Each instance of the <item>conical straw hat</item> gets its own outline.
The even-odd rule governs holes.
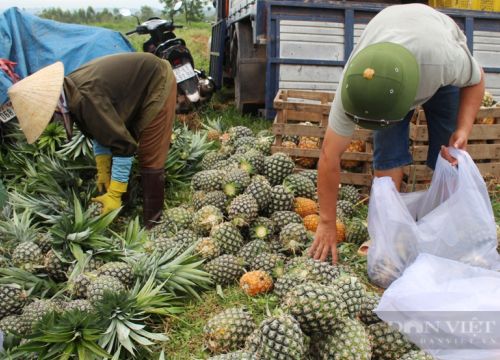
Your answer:
[[[43,132],[50,121],[53,115],[61,93],[64,77],[64,66],[62,62],[57,62],[38,71],[14,84],[9,88],[8,93],[17,118],[29,144],[35,142]]]

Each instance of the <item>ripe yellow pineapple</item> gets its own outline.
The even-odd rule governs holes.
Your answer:
[[[267,272],[260,270],[245,273],[240,279],[240,287],[247,295],[252,296],[267,292],[271,290],[273,286],[273,281],[271,276]]]
[[[366,148],[366,145],[364,141],[360,140],[352,140],[346,152],[365,152]],[[352,168],[356,167],[360,165],[360,161],[350,160],[342,160],[341,164],[343,168],[349,169]]]
[[[337,219],[336,222],[336,229],[337,227],[336,236],[337,244],[338,244],[344,241],[346,237],[346,231],[344,223],[341,220]]]
[[[312,232],[316,232],[320,219],[319,215],[317,214],[310,214],[312,215],[308,215],[303,218],[304,224],[307,230]]]
[[[303,218],[304,218],[309,215],[316,214],[318,213],[318,204],[313,200],[303,197],[296,197],[294,200],[294,211],[298,214]]]

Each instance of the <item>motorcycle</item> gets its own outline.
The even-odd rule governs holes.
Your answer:
[[[206,74],[204,70],[199,70],[195,68],[194,61],[184,39],[177,37],[174,32],[175,29],[182,28],[182,25],[175,25],[173,18],[174,14],[179,11],[182,6],[182,1],[178,1],[174,6],[172,11],[170,20],[165,20],[158,17],[153,17],[142,23],[135,15],[138,23],[137,28],[125,34],[129,36],[136,33],[142,35],[150,35],[149,39],[143,43],[142,47],[144,52],[150,52],[163,59],[167,60],[171,64],[177,83],[178,95],[176,112],[180,113],[184,113],[188,112],[198,105],[207,102],[212,96],[215,89],[215,84],[212,78]],[[129,9],[120,9],[121,16],[131,16],[132,14]]]

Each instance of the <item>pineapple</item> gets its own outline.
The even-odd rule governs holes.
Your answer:
[[[258,213],[258,205],[256,200],[250,195],[246,194],[242,194],[233,199],[227,209],[229,219],[237,226],[244,226],[249,224],[257,217]]]
[[[298,214],[303,218],[304,218],[309,215],[313,215],[318,213],[319,210],[318,205],[315,201],[307,198],[301,197],[296,197],[294,200],[294,211]]]
[[[351,185],[342,185],[340,189],[339,188],[338,199],[340,200],[344,200],[350,202],[353,206],[357,204],[359,200],[359,192],[357,188]]]
[[[344,301],[347,306],[348,313],[351,318],[357,318],[361,310],[362,305],[366,300],[366,290],[364,286],[358,278],[350,276],[341,276],[333,281],[331,286],[336,289],[337,293]]]
[[[218,152],[207,152],[201,161],[200,164],[202,170],[212,170],[214,169],[214,165],[218,162],[226,159],[228,157],[223,154]]]
[[[295,174],[291,174],[284,179],[283,184],[289,191],[293,193],[295,197],[303,197],[311,199],[315,198],[316,192],[316,187],[312,180],[304,176],[299,173]]]
[[[268,179],[271,185],[275,186],[281,184],[286,177],[292,173],[295,167],[294,161],[285,153],[277,152],[272,155],[265,158],[264,165],[264,174]]]
[[[248,187],[246,188],[245,193],[246,194],[253,196],[256,201],[257,201],[258,207],[260,211],[266,210],[270,203],[271,199],[272,188],[268,180],[263,176],[257,175],[252,178],[250,183]]]
[[[239,125],[240,126],[234,126],[229,128],[227,133],[228,133],[229,142],[233,144],[238,139],[245,137],[253,137],[254,135],[252,131],[252,130],[247,127]]]
[[[21,316],[17,315],[10,315],[5,317],[0,320],[0,331],[5,333],[6,334],[22,335],[26,333],[27,331],[22,320]]]
[[[401,360],[433,360],[434,358],[430,355],[421,350],[415,350],[407,353],[398,359]]]
[[[222,255],[217,257],[204,265],[204,270],[210,274],[214,282],[214,283],[223,285],[235,283],[241,276],[244,272],[244,260],[233,255]]]
[[[283,141],[286,142],[291,142],[295,144],[295,145],[299,145],[298,144],[300,140],[300,136],[298,135],[287,135],[283,136]]]
[[[362,304],[361,303],[361,308],[359,313],[359,317],[362,322],[367,325],[370,325],[381,321],[381,319],[375,314],[374,310],[378,305],[380,301],[380,296],[376,294],[367,294]]]
[[[208,360],[253,360],[255,359],[252,353],[244,351],[236,351],[234,352],[228,353],[215,356],[208,358]]]
[[[239,168],[252,175],[258,174],[262,173],[264,169],[264,165],[265,157],[261,152],[253,148],[248,151],[244,153],[242,158],[239,163]]]
[[[60,310],[57,305],[57,304],[50,300],[40,299],[42,300],[36,300],[28,305],[25,306],[22,313],[21,318],[22,327],[26,330],[28,334],[32,334],[31,333],[35,324],[39,322],[46,314]]]
[[[255,145],[255,148],[265,156],[269,156],[271,153],[271,148],[274,141],[274,136],[267,136],[263,137],[257,137]]]
[[[193,190],[208,191],[221,190],[222,179],[224,175],[224,172],[220,170],[206,170],[196,173],[192,178],[191,183]]]
[[[366,148],[366,145],[364,141],[360,140],[351,140],[351,142],[346,150],[346,152],[365,152]],[[343,168],[350,169],[357,167],[361,165],[361,161],[351,160],[341,160],[341,165]]]
[[[280,299],[287,295],[288,292],[297,286],[304,283],[308,281],[307,274],[299,272],[292,273],[286,273],[282,276],[277,278],[276,282],[274,284],[274,292]]]
[[[134,276],[132,267],[128,264],[124,262],[108,262],[99,268],[96,272],[98,276],[111,276],[119,280],[124,285],[128,287],[132,286],[134,281]]]
[[[229,197],[234,197],[242,193],[247,188],[251,181],[250,175],[246,171],[239,169],[235,169],[225,174],[222,180],[222,188],[225,194]]]
[[[89,301],[93,304],[95,304],[103,299],[106,292],[115,293],[119,293],[126,290],[124,284],[120,280],[115,277],[107,275],[101,275],[94,279],[90,283],[87,287],[87,297]]]
[[[348,224],[346,231],[346,238],[347,242],[353,243],[359,246],[363,244],[363,243],[369,239],[369,235],[367,227],[361,219],[357,218],[353,218]]]
[[[346,239],[346,229],[344,224],[341,220],[337,218],[336,221],[336,238],[337,244],[344,242]]]
[[[350,220],[354,215],[355,211],[354,206],[349,202],[345,200],[338,200],[337,203],[337,217],[344,221],[346,220]]]
[[[193,217],[193,229],[200,235],[204,236],[208,235],[213,227],[223,222],[224,217],[220,209],[212,205],[207,205],[196,211]]]
[[[175,248],[177,253],[182,252],[186,250],[193,244],[198,241],[198,235],[192,231],[187,229],[180,231],[172,237],[167,238],[163,237],[158,237],[153,239],[152,244],[152,248],[148,250],[151,252],[155,250],[160,254],[171,250]]]
[[[79,274],[69,279],[68,286],[68,290],[72,297],[77,298],[87,298],[87,290],[92,280],[98,276],[94,273],[85,273],[83,274]]]
[[[250,238],[253,240],[258,240],[269,241],[273,240],[274,236],[274,223],[271,219],[264,217],[258,217],[251,223],[249,228],[250,234]]]
[[[249,263],[258,255],[265,252],[271,252],[271,246],[266,242],[262,240],[253,240],[243,246],[238,252],[238,256],[244,259],[246,263]]]
[[[369,341],[367,333],[362,323],[356,320],[346,318],[342,318],[330,333],[325,337],[316,338],[312,339],[312,349],[316,359],[323,360],[371,360],[371,345]]]
[[[27,271],[33,272],[42,267],[43,259],[43,255],[41,249],[35,243],[30,241],[26,241],[21,243],[15,247],[12,253],[12,261],[15,266]]]
[[[369,338],[372,344],[373,356],[378,359],[391,360],[399,359],[407,353],[414,350],[417,350],[415,346],[401,333],[386,323],[382,322],[379,322],[368,326]]]
[[[237,149],[241,147],[248,147],[253,148],[255,145],[256,139],[253,135],[251,136],[244,136],[237,138],[233,141],[233,146]]]
[[[205,206],[210,205],[214,206],[218,208],[222,211],[224,211],[227,203],[227,196],[223,191],[218,190],[212,191],[207,192],[203,191],[195,191],[191,199],[194,210],[196,211],[200,209]],[[191,222],[192,216],[190,220]]]
[[[225,222],[216,226],[211,230],[210,236],[223,254],[230,254],[235,255],[241,248],[243,246],[244,240],[238,228],[230,222]]]
[[[310,214],[312,215],[308,215],[303,218],[304,224],[307,230],[312,232],[315,233],[319,224],[320,220],[320,216],[317,214]]]
[[[20,314],[23,308],[27,302],[27,294],[17,285],[11,284],[13,285],[4,285],[0,286],[0,319],[10,315]]]
[[[303,331],[307,334],[316,334],[329,333],[334,329],[340,318],[347,317],[347,308],[345,303],[337,293],[335,288],[315,283],[305,283],[299,285],[287,293],[282,303],[284,309],[298,320]]]
[[[264,271],[259,270],[245,273],[240,279],[240,287],[247,295],[252,296],[269,292],[273,286],[273,282],[272,278],[268,273]]]
[[[278,212],[275,212],[271,215],[271,219],[275,225],[275,231],[279,233],[282,229],[285,226],[292,223],[300,224],[304,224],[302,219],[298,214],[293,211],[276,211]]]
[[[291,211],[293,208],[294,197],[292,191],[291,193],[288,189],[281,185],[277,185],[272,188],[271,195],[271,200],[268,209],[269,213],[271,214],[277,211]]]
[[[205,238],[200,239],[195,248],[195,253],[197,253],[200,257],[204,259],[211,260],[221,255],[221,251],[214,240],[212,238],[208,237],[203,237]]]
[[[252,261],[250,265],[250,270],[261,270],[266,272],[274,276],[279,272],[279,270],[283,265],[285,258],[283,255],[275,253],[261,253],[255,257]]]
[[[50,278],[58,282],[63,282],[67,280],[67,276],[66,273],[68,269],[68,265],[55,250],[51,250],[47,252],[44,258],[44,264],[45,270]]]
[[[101,216],[103,209],[103,205],[101,202],[97,202],[97,201],[89,204],[87,211],[89,215],[89,217],[97,217]]]
[[[282,245],[285,250],[295,254],[301,251],[305,247],[308,240],[307,230],[305,228],[303,224],[297,224],[293,223],[285,226],[281,231],[279,237],[280,241]]]
[[[320,150],[320,143],[319,138],[311,137],[301,137],[298,144],[298,149],[315,150]],[[317,161],[318,159],[314,157],[298,157],[295,162],[300,166],[304,168],[311,169],[316,167]]]
[[[76,310],[80,312],[89,313],[93,312],[94,308],[90,301],[83,299],[76,299],[78,300],[73,300],[68,302],[64,304],[63,309],[64,312]]]
[[[181,207],[176,207],[165,210],[162,217],[165,221],[169,223],[171,228],[176,232],[184,229],[188,229],[190,227],[192,220],[193,212],[187,208]]]
[[[312,170],[304,170],[299,173],[301,176],[309,178],[317,188],[317,184],[318,172],[315,168],[314,170],[310,169]]]
[[[489,91],[485,91],[483,97],[482,101],[481,106],[486,107],[491,107],[496,103],[492,95]]]
[[[260,335],[258,339],[258,347],[256,351],[256,358],[264,360],[289,359],[290,360],[301,360],[305,358],[307,350],[307,345],[306,338],[297,320],[293,317],[287,314],[268,318],[262,321],[259,327],[260,331]]]
[[[229,308],[209,319],[203,330],[204,334],[204,341],[208,349],[213,353],[222,353],[239,349],[244,345],[246,339],[253,331],[256,325],[252,316],[244,306],[239,308]]]
[[[40,249],[42,253],[42,254],[46,254],[48,252],[52,249],[52,237],[50,233],[37,233],[34,242]]]

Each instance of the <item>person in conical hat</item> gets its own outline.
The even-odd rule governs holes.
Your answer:
[[[97,170],[97,190],[103,194],[92,199],[103,204],[103,214],[122,206],[122,196],[127,190],[133,157],[137,156],[139,161],[144,200],[143,220],[146,227],[152,228],[159,219],[163,210],[164,194],[164,166],[168,153],[175,114],[176,100],[176,81],[170,65],[167,61],[148,53],[124,53],[97,58],[65,76],[63,63],[57,62],[48,66],[14,84],[9,88],[8,93],[21,128],[29,143],[36,142],[52,118],[59,115],[62,119],[69,139],[72,134],[73,122],[87,137],[92,138]]]
[[[336,208],[341,169],[341,157],[349,146],[356,126],[373,130],[373,167],[375,177],[390,176],[399,191],[403,176],[403,167],[413,162],[409,147],[409,124],[416,106],[423,106],[426,115],[429,138],[429,150],[427,156],[427,165],[433,169],[440,154],[454,166],[457,160],[450,156],[447,146],[464,150],[484,93],[484,75],[482,69],[470,52],[466,36],[452,18],[426,5],[421,4],[391,5],[382,10],[368,23],[346,63],[330,111],[329,120],[318,164],[318,194],[320,206],[320,220],[309,255],[316,259],[323,260],[330,256],[335,262],[337,257],[336,222]]]

